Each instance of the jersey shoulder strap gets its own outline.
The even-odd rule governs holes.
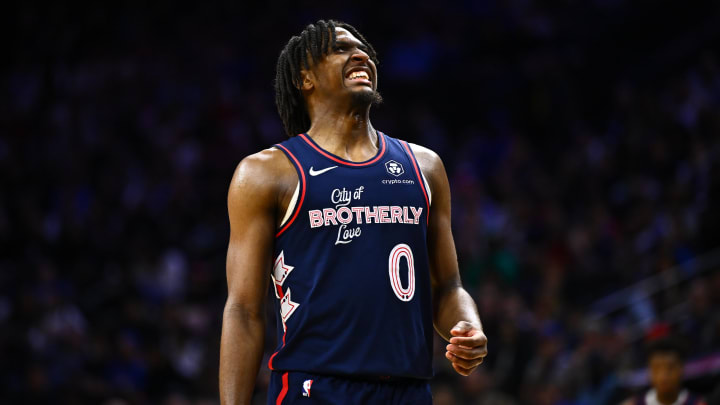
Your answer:
[[[297,137],[293,137],[273,146],[283,152],[294,167],[297,173],[299,183],[296,204],[287,221],[283,223],[281,227],[277,231],[275,236],[276,238],[283,234],[295,221],[304,203],[306,191],[306,177],[304,169],[299,156],[302,156],[302,151],[299,147]]]

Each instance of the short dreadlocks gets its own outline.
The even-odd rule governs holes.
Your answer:
[[[310,62],[314,63],[318,61],[334,48],[336,43],[336,27],[344,28],[361,41],[368,49],[368,55],[375,64],[379,64],[376,52],[366,39],[351,25],[340,21],[332,20],[320,20],[313,24],[309,24],[298,36],[293,36],[282,50],[278,59],[275,83],[275,101],[287,135],[291,137],[308,130],[310,126],[310,120],[301,90],[302,81],[300,73],[301,69],[310,69]]]

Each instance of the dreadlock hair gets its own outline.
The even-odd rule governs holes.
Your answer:
[[[368,49],[368,56],[375,64],[379,64],[376,52],[370,43],[351,25],[340,21],[332,20],[320,20],[315,23],[307,25],[299,36],[293,36],[282,50],[278,59],[274,86],[275,90],[275,102],[287,135],[291,137],[308,130],[311,124],[301,89],[302,84],[301,69],[309,70],[311,63],[317,62],[336,46],[336,27],[344,28],[361,41]]]

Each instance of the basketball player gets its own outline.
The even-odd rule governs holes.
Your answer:
[[[650,344],[648,351],[648,373],[651,385],[651,389],[644,393],[633,398],[627,400],[621,405],[706,405],[703,400],[695,396],[682,387],[683,371],[683,347],[676,341],[669,338],[663,338]]]
[[[466,376],[481,364],[486,353],[486,340],[474,301],[461,285],[450,222],[450,190],[441,158],[428,149],[393,138],[372,127],[369,116],[371,106],[379,101],[377,59],[374,49],[351,25],[321,20],[291,38],[278,59],[276,82],[276,104],[290,139],[242,160],[234,174],[227,197],[231,229],[227,260],[228,298],[224,312],[220,360],[220,388],[222,404],[250,404],[263,349],[265,298],[268,286],[274,293],[278,344],[268,362],[271,373],[268,404],[432,404],[427,380],[432,376],[432,328],[448,341],[446,356],[457,373]]]

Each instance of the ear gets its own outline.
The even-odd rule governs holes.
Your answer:
[[[300,71],[301,76],[301,80],[300,91],[308,91],[314,89],[315,78],[313,73],[309,70],[304,70],[304,69]]]

